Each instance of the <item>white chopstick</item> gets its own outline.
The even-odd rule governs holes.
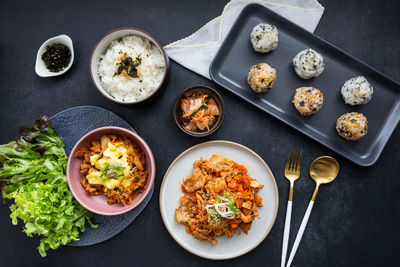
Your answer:
[[[286,267],[290,267],[297,250],[307,224],[313,207],[314,202],[312,199],[309,204],[305,214],[302,221],[298,232],[292,249],[290,254],[288,262],[286,266]]]

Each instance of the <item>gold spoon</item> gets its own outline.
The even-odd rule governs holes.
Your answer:
[[[315,200],[320,186],[322,184],[326,184],[331,182],[337,177],[339,170],[339,165],[337,161],[333,158],[329,156],[323,156],[318,158],[313,161],[310,167],[310,176],[316,183],[315,189],[307,209],[298,232],[291,252],[288,260],[287,267],[289,267],[291,264],[295,255],[303,234],[309,218]]]

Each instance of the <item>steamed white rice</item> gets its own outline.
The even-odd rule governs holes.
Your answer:
[[[105,55],[101,57],[99,64],[98,74],[105,90],[114,98],[119,101],[128,102],[136,102],[146,97],[154,92],[160,84],[164,74],[165,66],[164,58],[158,47],[148,40],[139,36],[131,35],[112,42]],[[138,55],[142,60],[140,65],[136,67],[139,77],[135,78],[125,75],[114,75],[118,68],[119,58],[125,53],[134,60]]]

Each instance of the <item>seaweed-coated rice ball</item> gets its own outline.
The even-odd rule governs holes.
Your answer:
[[[312,49],[306,49],[299,52],[293,59],[293,65],[296,72],[299,77],[305,79],[309,79],[314,77],[318,77],[324,70],[325,65],[324,61],[323,56]]]
[[[309,116],[315,114],[322,107],[323,101],[323,93],[318,89],[311,87],[299,87],[301,88],[297,88],[292,102],[293,102],[295,107],[301,115],[305,116]]]
[[[355,105],[359,105],[368,103],[372,98],[373,91],[373,87],[369,84],[365,77],[361,76],[357,76],[345,82],[341,89],[341,93],[346,104]]]
[[[357,140],[361,138],[367,134],[368,127],[367,124],[367,118],[363,116],[363,114],[355,112],[354,112],[344,114],[340,117],[339,117],[336,123],[336,129],[339,135],[344,138],[348,140]]]
[[[278,31],[276,27],[272,25],[260,23],[254,27],[250,35],[250,39],[253,46],[253,49],[257,52],[262,53],[266,53],[271,51],[277,48],[279,39],[278,38]]]
[[[264,93],[268,91],[269,89],[273,87],[276,81],[276,70],[266,63],[261,63],[254,65],[251,67],[247,77],[247,81],[253,91],[257,93]]]

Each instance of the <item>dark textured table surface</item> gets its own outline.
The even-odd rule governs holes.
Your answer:
[[[0,205],[0,266],[18,265],[22,266],[35,265],[64,266],[85,265],[108,266],[126,265],[177,266],[217,265],[236,266],[279,266],[283,228],[289,184],[283,177],[283,164],[290,148],[301,148],[304,152],[303,164],[305,168],[296,184],[291,229],[298,229],[314,186],[305,170],[315,157],[327,154],[337,158],[342,168],[336,182],[321,189],[307,228],[292,266],[399,266],[400,210],[398,195],[400,187],[400,129],[397,127],[377,163],[371,167],[359,167],[215,85],[210,81],[197,75],[171,61],[166,87],[148,102],[133,106],[123,106],[110,102],[97,92],[89,76],[89,59],[92,48],[101,36],[112,29],[123,26],[133,26],[149,31],[164,45],[188,35],[221,13],[226,1],[204,0],[156,1],[101,1],[1,1],[0,16],[0,118],[1,123],[0,144],[15,139],[19,125],[29,125],[39,116],[45,114],[51,115],[68,108],[81,105],[96,105],[113,111],[129,122],[151,146],[157,162],[157,172],[154,197],[142,214],[124,231],[109,241],[90,247],[64,247],[49,252],[46,258],[41,258],[36,249],[38,242],[21,232],[21,228],[12,225],[9,216],[8,205]],[[177,155],[194,144],[214,139],[223,139],[237,142],[249,147],[263,157],[274,173],[280,191],[280,207],[274,227],[263,243],[251,252],[239,258],[222,262],[209,261],[190,254],[178,245],[164,227],[159,211],[158,194],[164,172]],[[400,1],[368,0],[337,1],[320,0],[326,10],[315,33],[335,45],[376,68],[396,80],[400,82]],[[202,84],[217,88],[225,100],[226,116],[222,126],[212,137],[197,139],[186,135],[179,130],[173,121],[172,106],[175,98],[180,91],[192,84]],[[48,38],[65,32],[73,39],[75,48],[75,61],[71,71],[57,78],[39,78],[34,72],[34,63],[38,47]],[[241,132],[235,131],[238,119],[242,125]],[[290,247],[295,236],[291,234]]]

